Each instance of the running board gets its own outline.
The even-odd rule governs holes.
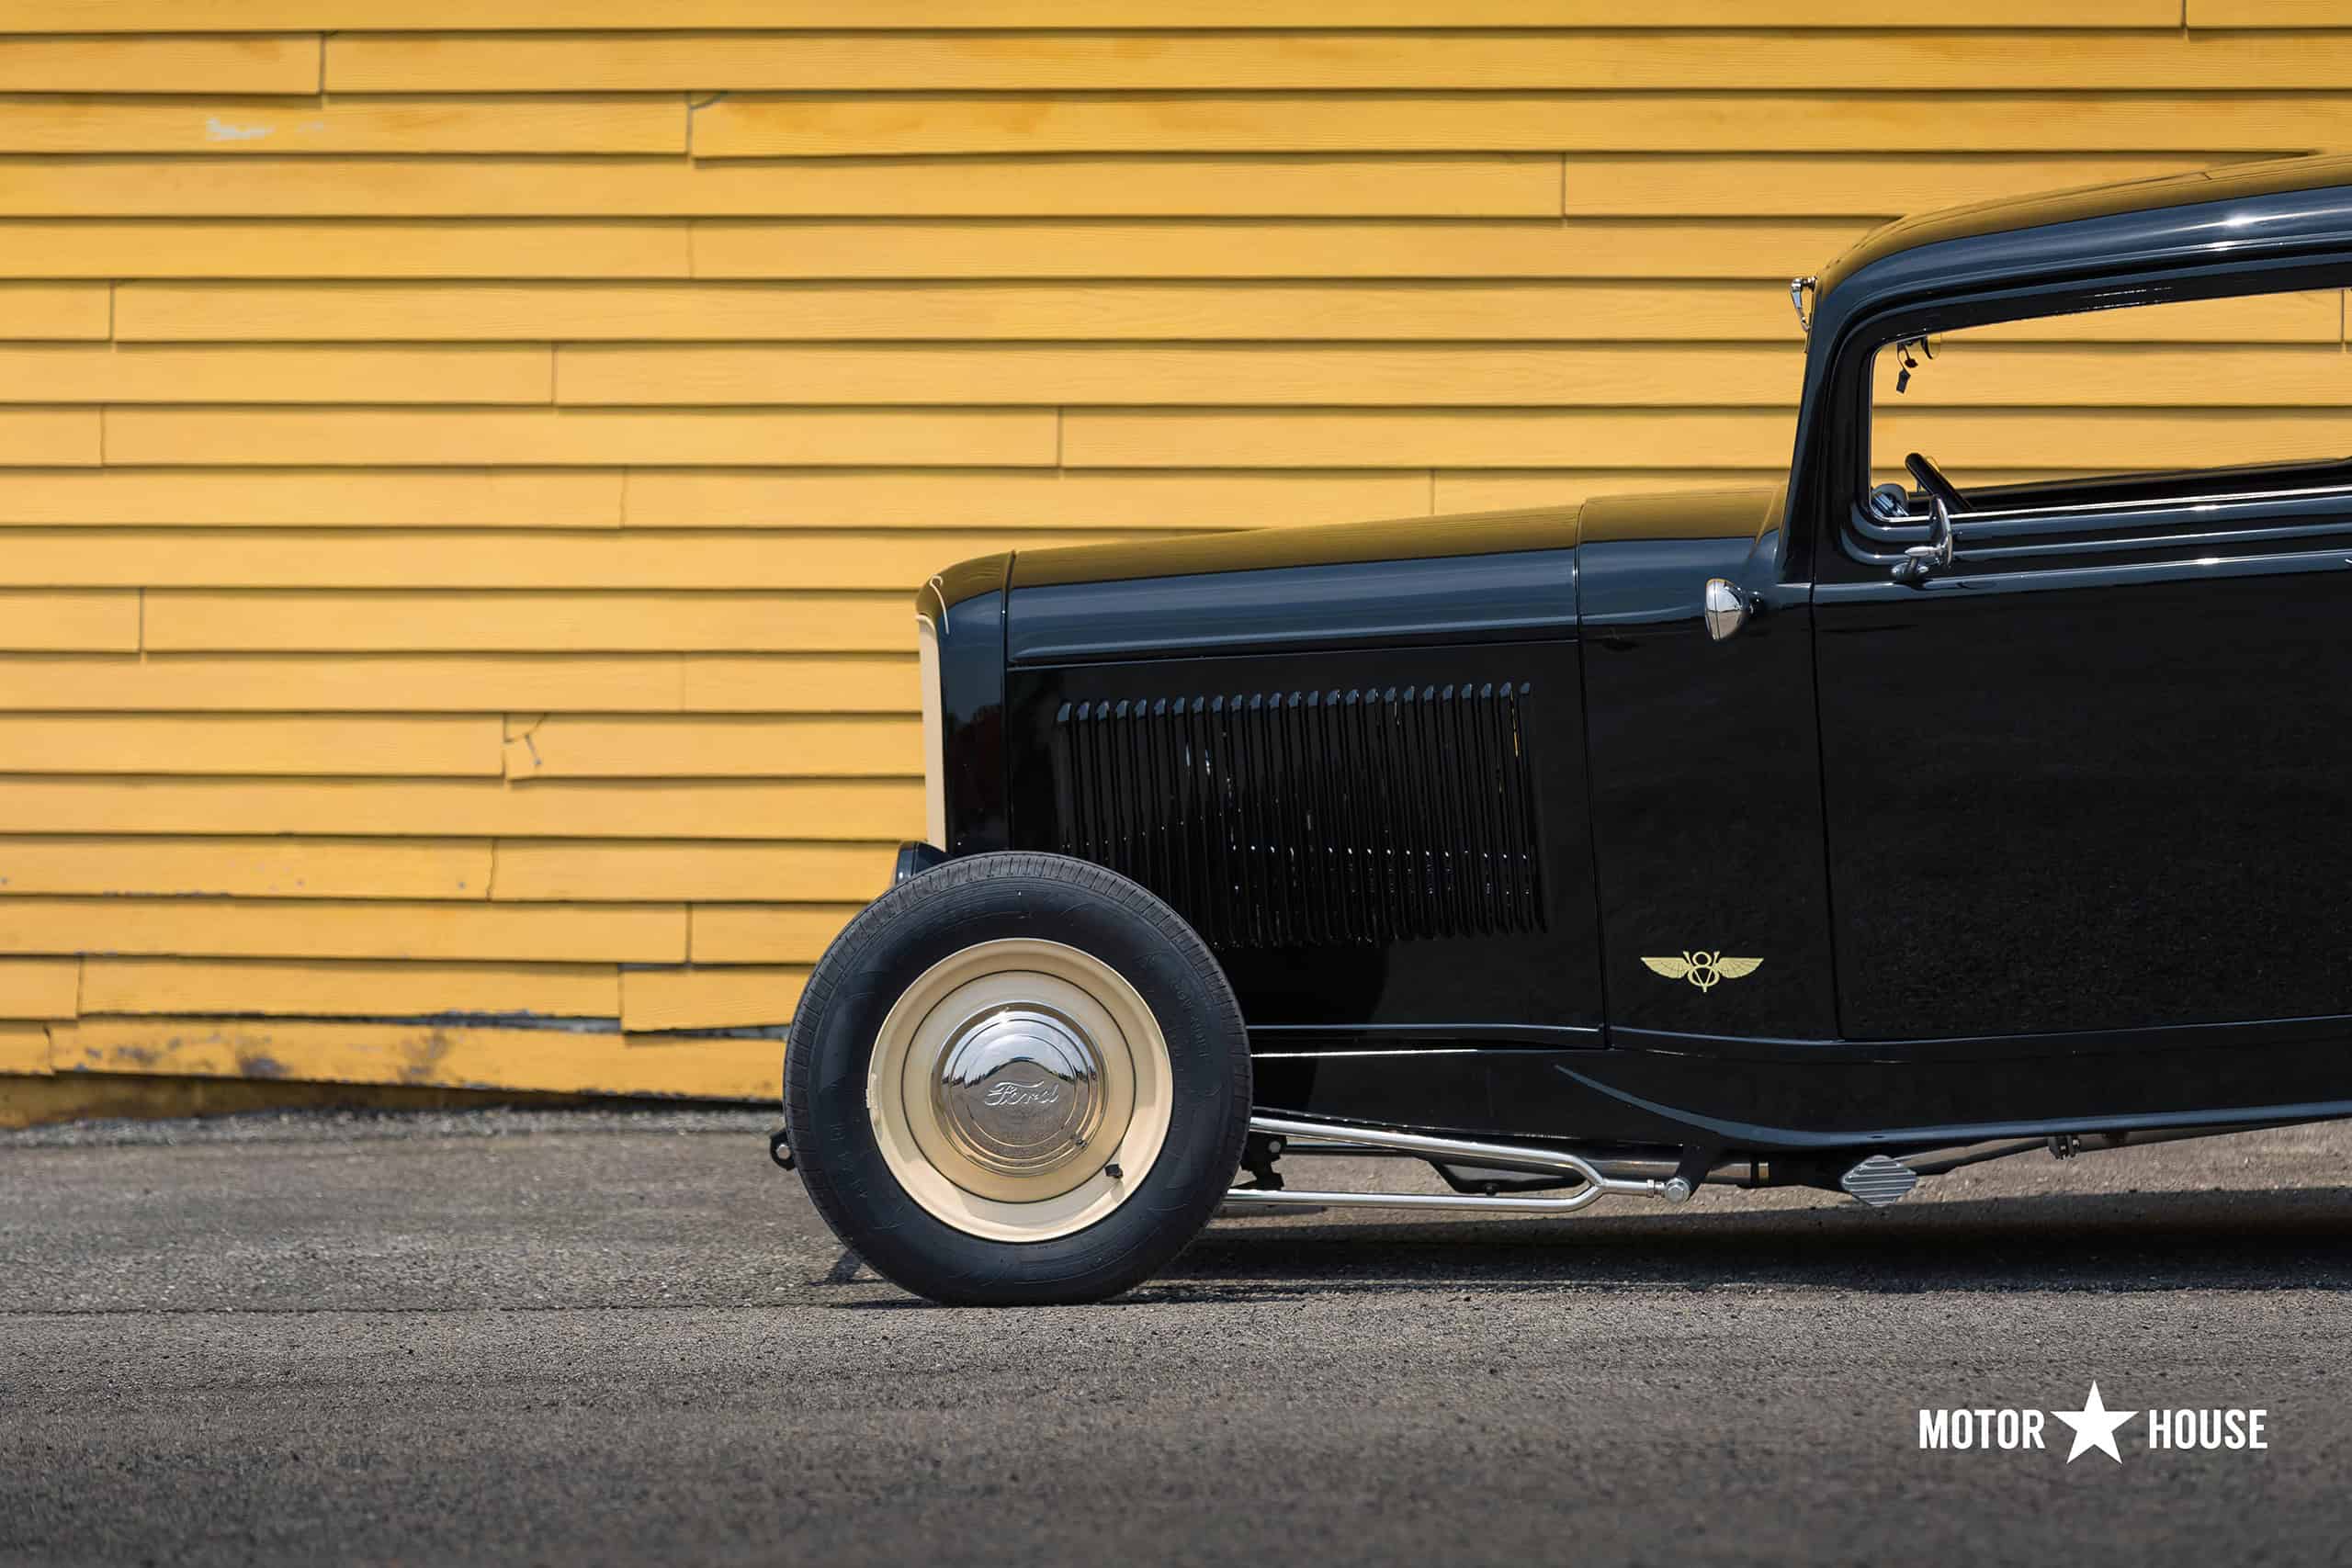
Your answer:
[[[1285,1141],[1310,1140],[1326,1146],[1317,1153],[1383,1153],[1412,1156],[1453,1164],[1572,1178],[1582,1185],[1561,1196],[1344,1192],[1238,1187],[1228,1189],[1224,1203],[1232,1210],[1262,1210],[1364,1207],[1544,1214],[1573,1213],[1609,1195],[1650,1197],[1678,1203],[1690,1196],[1690,1183],[1679,1175],[1663,1179],[1610,1177],[1585,1157],[1561,1150],[1459,1140],[1389,1130],[1252,1116],[1250,1132]]]

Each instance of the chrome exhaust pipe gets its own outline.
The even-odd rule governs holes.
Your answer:
[[[1276,1138],[1315,1141],[1317,1154],[1353,1152],[1397,1154],[1473,1167],[1571,1177],[1582,1184],[1563,1196],[1338,1192],[1256,1188],[1229,1188],[1226,1204],[1241,1209],[1362,1207],[1553,1214],[1575,1213],[1609,1195],[1653,1197],[1678,1203],[1690,1197],[1690,1184],[1678,1175],[1663,1179],[1610,1175],[1587,1157],[1562,1150],[1460,1140],[1397,1131],[1252,1116],[1250,1132]]]

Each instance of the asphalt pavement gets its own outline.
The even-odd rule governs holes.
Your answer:
[[[11,1562],[709,1562],[952,1563],[1730,1562],[2350,1562],[2352,1127],[2291,1130],[2054,1161],[2040,1154],[1954,1174],[1883,1213],[1821,1194],[1706,1191],[1679,1210],[1617,1201],[1558,1220],[1413,1219],[1356,1212],[1219,1222],[1159,1281],[1101,1307],[990,1312],[933,1309],[860,1270],[763,1151],[768,1116],[548,1114],[270,1119],[0,1136],[0,1559]],[[2082,1410],[2094,1380],[2109,1410],[2261,1407],[2267,1449],[2152,1452],[2145,1413],[2117,1428],[2119,1453],[2066,1458],[2071,1429],[2050,1419],[2044,1449],[1922,1450],[1920,1408]],[[1405,1173],[1387,1162],[1348,1162],[1354,1184]]]

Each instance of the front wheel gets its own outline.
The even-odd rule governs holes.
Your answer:
[[[1240,1157],[1250,1104],[1250,1058],[1238,1006],[1216,958],[1176,912],[1145,888],[1098,865],[1054,855],[1014,852],[958,859],[897,886],[852,920],[811,974],[789,1032],[784,1100],[791,1144],[812,1201],[839,1237],[880,1273],[916,1293],[954,1305],[1095,1301],[1128,1289],[1163,1267],[1194,1236],[1221,1201]]]

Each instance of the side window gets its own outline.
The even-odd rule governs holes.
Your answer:
[[[1928,485],[1905,469],[1906,456],[1918,454],[1976,509],[2039,508],[2352,483],[2352,361],[2345,344],[2343,291],[2329,289],[2131,307],[1988,325],[1880,348],[1874,367],[1870,446],[1871,484],[1903,486],[1909,515],[1924,513]],[[1893,511],[1891,491],[1875,498],[1882,516]]]

